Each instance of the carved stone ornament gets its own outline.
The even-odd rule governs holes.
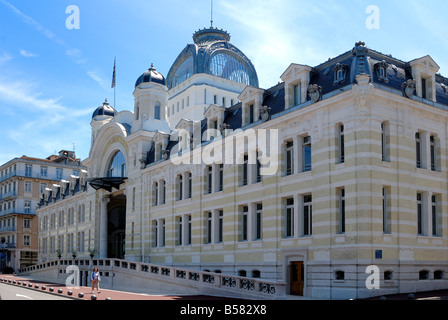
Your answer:
[[[413,96],[416,88],[416,81],[412,79],[408,80],[402,84],[403,94],[405,97],[410,98]]]
[[[161,156],[163,160],[167,160],[168,158],[169,151],[167,150],[162,150],[161,152]]]
[[[226,123],[223,123],[219,125],[219,129],[220,131],[224,131],[232,128],[231,127],[230,125]]]
[[[261,118],[263,122],[266,122],[270,120],[271,116],[271,108],[267,106],[261,106],[259,111],[260,111]]]
[[[309,85],[308,90],[309,95],[312,101],[315,103],[321,100],[322,98],[322,87],[316,84],[311,84],[313,85]]]
[[[370,76],[366,74],[361,74],[356,77],[356,81],[357,85],[354,85],[353,88],[355,103],[355,110],[357,115],[363,120],[364,120],[368,117],[370,110],[374,88],[370,80]]]

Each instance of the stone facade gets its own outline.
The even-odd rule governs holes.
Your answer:
[[[361,41],[351,50],[316,67],[293,64],[281,75],[282,82],[267,90],[204,73],[194,74],[170,89],[161,81],[151,81],[137,85],[135,93],[136,105],[134,113],[126,111],[92,120],[92,146],[89,157],[83,163],[88,169],[87,187],[53,203],[42,202],[38,212],[40,219],[61,211],[72,212],[81,206],[82,219],[63,229],[40,230],[40,239],[64,236],[79,244],[78,256],[87,257],[91,248],[99,258],[125,258],[134,261],[274,280],[286,283],[287,293],[327,299],[359,298],[392,293],[447,288],[447,161],[447,79],[437,74],[438,66],[429,56],[405,62],[369,49]],[[367,283],[372,264],[378,272],[379,288],[370,291]],[[109,175],[119,153],[125,158],[120,176]],[[40,250],[41,261],[54,259],[57,252]],[[407,88],[409,80],[416,82],[416,90]]]

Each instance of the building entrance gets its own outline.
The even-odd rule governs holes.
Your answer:
[[[290,265],[290,294],[293,295],[303,296],[304,282],[304,265],[303,261],[293,261]]]
[[[120,195],[112,197],[108,205],[108,227],[107,225],[108,234],[107,257],[110,258],[124,259],[125,253],[125,239],[126,217],[126,195]]]

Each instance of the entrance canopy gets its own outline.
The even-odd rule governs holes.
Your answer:
[[[127,180],[127,178],[125,177],[105,177],[101,178],[94,178],[88,179],[89,184],[96,190],[103,189],[108,191],[111,192],[113,187],[114,188],[119,189],[119,186]]]

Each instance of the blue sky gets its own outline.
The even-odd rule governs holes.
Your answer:
[[[187,44],[192,42],[192,34],[199,29],[210,26],[210,0],[168,0],[162,1],[140,0],[38,0],[0,0],[0,164],[20,156],[46,157],[63,149],[72,150],[75,144],[77,156],[86,159],[90,145],[90,124],[92,112],[107,98],[113,103],[113,90],[111,84],[114,57],[117,57],[116,107],[118,111],[133,110],[133,88],[136,80],[153,62],[158,71],[166,75],[175,59]],[[214,0],[214,26],[228,31],[232,35],[231,42],[243,51],[253,62],[258,72],[261,87],[268,88],[278,83],[280,76],[292,62],[314,66],[351,49],[356,41],[363,40],[369,48],[388,54],[406,62],[429,54],[439,65],[441,74],[448,77],[448,38],[446,34],[446,20],[448,4],[445,0],[407,1],[353,0],[340,1],[272,0]],[[76,5],[79,9],[80,29],[67,29],[66,22],[70,15],[65,12],[68,5]],[[366,23],[373,13],[365,11],[370,4],[378,8],[379,29],[367,28]]]

